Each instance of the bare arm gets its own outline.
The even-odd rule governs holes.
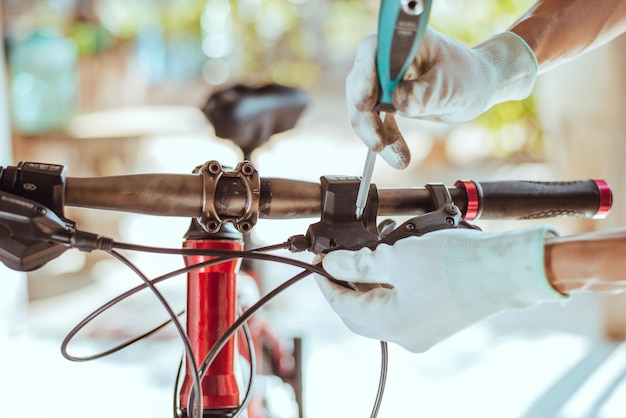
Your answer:
[[[611,231],[599,232],[556,238],[547,241],[545,247],[545,262],[548,279],[552,285],[559,291],[566,294],[586,291],[599,292],[618,292],[626,290],[626,229]]]
[[[540,73],[581,54],[605,43],[626,31],[626,1],[620,0],[540,0],[509,29],[523,38],[533,50],[538,60]]]

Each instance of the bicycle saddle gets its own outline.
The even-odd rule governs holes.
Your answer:
[[[231,140],[243,151],[245,159],[249,159],[252,152],[266,142],[272,135],[292,129],[308,104],[308,95],[301,90],[276,84],[270,84],[259,87],[253,87],[242,85],[237,85],[220,91],[210,96],[202,111],[214,127],[217,137]]]

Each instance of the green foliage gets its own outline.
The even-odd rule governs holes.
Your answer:
[[[493,34],[507,30],[534,2],[530,0],[499,0],[475,2],[463,0],[438,0],[433,2],[433,9],[431,15],[431,23],[433,27],[471,46],[476,44]]]

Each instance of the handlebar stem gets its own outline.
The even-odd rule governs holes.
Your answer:
[[[252,163],[248,161],[244,161],[238,164],[234,170],[226,171],[218,161],[212,160],[203,164],[199,171],[202,178],[204,197],[204,203],[202,213],[198,221],[207,232],[212,233],[219,231],[224,222],[232,222],[241,233],[249,232],[255,225],[259,217],[259,206],[261,191],[260,180],[258,172]],[[245,202],[242,213],[234,216],[221,216],[216,204],[221,200],[218,186],[222,186],[221,182],[237,186],[236,190],[240,190],[237,194],[243,195]]]

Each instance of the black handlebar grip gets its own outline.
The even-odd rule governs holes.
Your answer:
[[[579,181],[565,182],[509,181],[477,182],[473,181],[459,180],[455,184],[459,189],[464,190],[467,197],[467,204],[463,211],[464,220],[485,219],[535,219],[565,216],[575,216],[593,218],[603,218],[607,216],[612,204],[612,193],[610,187],[604,180],[593,179]]]

